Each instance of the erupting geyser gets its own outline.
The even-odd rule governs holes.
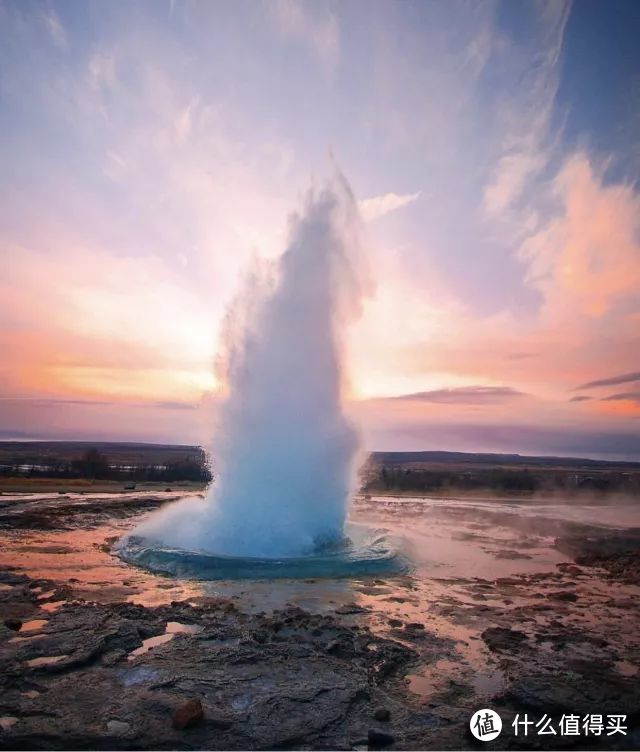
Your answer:
[[[257,267],[251,274],[246,289],[232,307],[227,318],[219,369],[226,391],[218,413],[213,445],[217,478],[205,502],[188,499],[154,515],[118,545],[119,554],[128,560],[179,574],[228,576],[240,561],[304,560],[308,562],[352,563],[361,553],[369,563],[388,556],[379,536],[366,535],[359,545],[345,535],[345,517],[354,483],[359,449],[357,433],[344,413],[341,398],[343,384],[341,331],[358,314],[365,283],[360,247],[357,204],[345,179],[338,174],[321,190],[308,193],[301,213],[292,217],[289,246],[274,268]]]

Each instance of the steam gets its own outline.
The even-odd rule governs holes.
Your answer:
[[[344,386],[341,335],[348,323],[359,314],[361,298],[366,287],[359,240],[360,222],[354,197],[346,180],[338,173],[321,189],[308,192],[300,212],[291,217],[289,246],[274,266],[254,265],[244,290],[228,313],[218,367],[219,376],[226,387],[214,435],[213,452],[217,479],[205,502],[185,501],[155,515],[134,532],[176,547],[206,550],[220,555],[266,557],[299,556],[342,540],[349,499],[353,489],[359,446],[357,433],[343,412],[341,397]]]

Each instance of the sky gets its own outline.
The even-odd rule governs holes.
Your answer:
[[[113,2],[4,0],[0,13],[0,437],[207,443],[218,390],[213,367],[223,316],[253,258],[277,258],[286,248],[288,219],[311,183],[322,178],[333,157],[348,178],[360,203],[374,287],[346,341],[347,409],[360,426],[367,449],[487,451],[640,459],[640,48],[640,4],[634,0],[521,2],[267,0]]]

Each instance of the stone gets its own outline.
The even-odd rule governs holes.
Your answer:
[[[103,654],[101,658],[101,663],[106,666],[112,666],[125,659],[127,654],[125,650],[119,649],[115,649],[117,650],[110,651]]]
[[[492,627],[487,629],[482,632],[481,637],[492,652],[503,651],[510,651],[519,647],[526,642],[526,634],[520,631],[501,627]]]
[[[118,736],[126,735],[130,730],[130,724],[128,723],[116,720],[111,720],[106,724],[108,733]]]
[[[548,598],[559,601],[571,602],[575,602],[578,600],[578,596],[576,593],[569,591],[558,591],[556,592],[552,592],[547,595]]]
[[[389,709],[385,707],[379,707],[374,711],[373,715],[374,719],[380,722],[388,722],[391,715]]]
[[[395,740],[394,736],[386,732],[376,729],[369,729],[367,737],[368,747],[375,748],[387,747],[393,744]]]
[[[195,724],[202,720],[204,716],[203,708],[200,699],[194,698],[187,701],[174,712],[172,720],[172,724],[175,729],[182,730]]]

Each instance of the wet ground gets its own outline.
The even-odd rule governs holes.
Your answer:
[[[0,496],[0,742],[0,748],[194,748],[328,748],[467,749],[479,744],[469,733],[469,719],[475,710],[488,707],[500,712],[504,729],[488,748],[638,748],[640,654],[637,503],[586,504],[534,501],[361,498],[354,505],[352,518],[385,527],[402,536],[415,568],[411,574],[377,579],[197,583],[170,579],[132,568],[110,554],[111,543],[152,509],[177,497],[175,493]],[[563,715],[625,715],[626,733],[540,736],[533,727],[516,735],[511,721],[525,716],[536,721],[547,715],[557,727]],[[173,714],[192,699],[203,706],[181,729]]]

